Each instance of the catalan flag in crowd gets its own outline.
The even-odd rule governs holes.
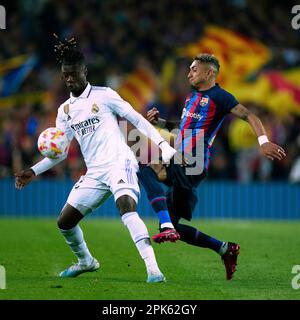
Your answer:
[[[300,77],[300,69],[298,68],[287,71],[269,71],[263,72],[254,80],[256,81],[248,82],[244,81],[237,85],[233,83],[229,83],[226,87],[228,91],[233,92],[240,102],[245,103],[253,102],[266,108],[271,112],[275,113],[279,117],[283,118],[292,113],[300,115],[300,85],[299,81]]]
[[[204,35],[197,42],[189,44],[178,50],[178,55],[182,57],[187,57],[191,59],[200,53],[209,53],[213,54],[219,59],[221,66],[218,81],[225,89],[234,94],[241,103],[253,102],[266,108],[270,111],[281,117],[285,117],[288,113],[295,113],[300,114],[300,69],[296,69],[287,71],[262,71],[262,69],[270,60],[272,56],[271,52],[268,47],[256,40],[246,37],[241,34],[225,28],[214,26],[210,26],[205,29]]]
[[[266,73],[265,76],[269,81],[271,86],[271,90],[269,93],[269,102],[266,101],[266,104],[269,105],[270,109],[284,116],[290,112],[296,113],[300,116],[300,68],[292,70],[283,72],[277,72],[275,71]]]
[[[203,34],[198,41],[186,45],[177,50],[177,57],[193,59],[198,53],[210,53],[215,55],[219,59],[221,66],[218,81],[225,89],[234,94],[241,103],[245,103],[253,102],[266,108],[280,117],[284,117],[291,112],[300,114],[300,69],[296,69],[287,71],[262,71],[263,67],[271,60],[272,54],[269,48],[256,39],[252,39],[234,31],[217,26],[210,25],[205,30]],[[161,101],[166,104],[171,103],[174,99],[171,88],[171,83],[176,71],[176,60],[168,58],[163,65],[159,77],[153,74],[152,70],[139,68],[130,73],[123,82],[118,91],[123,98],[131,103],[137,111],[145,114],[146,108],[153,100],[157,93],[159,87]]]
[[[203,35],[197,42],[189,44],[178,50],[178,54],[181,56],[192,58],[201,53],[207,53],[214,54],[219,59],[221,66],[218,82],[225,87],[228,82],[237,82],[245,79],[257,71],[268,62],[271,57],[271,53],[268,48],[258,41],[244,36],[241,34],[231,30],[215,26],[208,26],[205,30]]]
[[[125,100],[129,102],[137,111],[141,113],[145,113],[145,109],[148,104],[153,100],[159,84],[157,76],[148,68],[143,68],[139,67],[128,75],[117,90],[121,97]]]

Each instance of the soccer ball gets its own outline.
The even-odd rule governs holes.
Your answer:
[[[42,132],[39,137],[38,140],[38,149],[43,156],[53,159],[56,159],[64,157],[68,152],[69,146],[70,144],[64,132],[59,129],[54,127],[50,127]]]

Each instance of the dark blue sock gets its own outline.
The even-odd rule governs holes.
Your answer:
[[[176,229],[180,235],[180,240],[181,240],[189,244],[197,246],[211,249],[218,253],[223,243],[223,242],[209,236],[205,234],[193,227],[186,225],[181,224],[177,224]]]
[[[171,221],[168,210],[166,199],[166,193],[163,187],[162,188],[162,183],[158,179],[157,174],[148,166],[139,169],[138,176],[139,180],[142,184],[147,194],[147,196],[154,211],[158,214],[160,225],[167,222],[171,223]]]

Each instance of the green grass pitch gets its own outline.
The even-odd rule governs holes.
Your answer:
[[[198,226],[204,232],[223,240],[237,241],[241,246],[238,268],[233,281],[226,281],[224,267],[218,255],[210,250],[191,246],[181,242],[157,245],[153,244],[160,267],[167,278],[167,283],[147,284],[145,267],[126,229],[119,220],[88,219],[81,224],[88,244],[92,253],[102,263],[99,272],[87,273],[73,279],[60,279],[57,274],[75,260],[71,252],[65,243],[57,228],[55,219],[9,219],[0,218],[0,265],[5,266],[7,288],[0,291],[0,299],[63,299],[132,300],[169,299],[173,300],[232,299],[300,299],[300,291],[292,288],[291,281],[294,276],[291,272],[293,265],[300,265],[300,257],[299,253],[300,241],[299,234],[300,222],[258,222],[233,220],[229,221],[204,221],[194,220],[193,225]],[[155,234],[157,222],[152,220],[146,220],[150,235]]]

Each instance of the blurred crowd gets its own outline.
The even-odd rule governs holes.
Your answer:
[[[206,25],[213,24],[229,28],[261,41],[271,49],[273,57],[266,68],[281,70],[300,66],[300,33],[291,29],[291,14],[292,2],[261,0],[259,4],[249,0],[164,0],[160,1],[116,0],[90,0],[82,1],[64,0],[23,0],[6,5],[8,29],[1,31],[0,46],[0,62],[22,54],[36,54],[39,62],[20,87],[17,93],[47,92],[46,98],[39,102],[19,102],[0,108],[0,178],[11,177],[15,171],[28,167],[41,158],[36,147],[37,138],[40,132],[47,127],[54,126],[57,108],[69,95],[60,79],[60,71],[53,52],[54,39],[53,32],[65,38],[74,35],[86,57],[89,71],[88,80],[95,84],[117,88],[126,74],[135,68],[137,63],[145,63],[153,72],[158,74],[166,58],[174,55],[176,48],[199,39]],[[257,142],[249,127],[245,127],[229,115],[215,141],[208,179],[232,179],[243,181],[289,180],[293,182],[300,182],[300,120],[295,114],[282,119],[266,111],[262,106],[251,104],[246,105],[257,114],[266,126],[270,139],[286,148],[287,158],[281,162],[271,162],[262,158],[257,147]],[[187,63],[179,61],[176,76],[173,82],[173,93],[175,97],[170,105],[161,105],[159,100],[155,101],[162,114],[170,119],[179,118],[187,89]],[[76,179],[86,171],[78,146],[74,141],[68,159],[45,174],[48,177]],[[238,141],[243,133],[243,141]]]

